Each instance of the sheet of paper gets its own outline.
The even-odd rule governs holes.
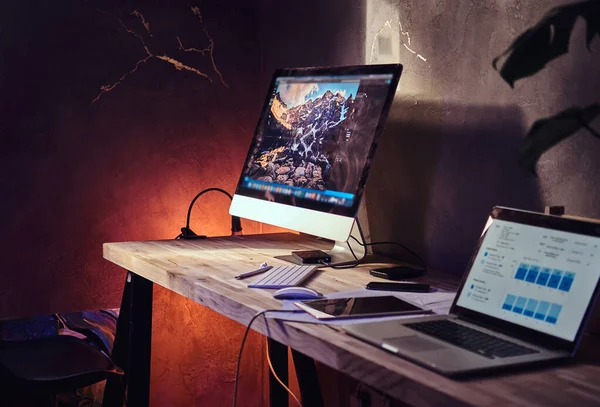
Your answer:
[[[377,291],[362,289],[355,290],[332,293],[324,296],[330,299],[349,297],[368,297],[392,295],[438,314],[447,314],[457,293],[436,289],[428,293],[415,293],[391,291]],[[344,325],[397,319],[415,317],[419,315],[357,318],[352,318],[325,320],[319,320],[306,313],[285,313],[273,312],[266,314],[267,318],[276,319],[286,321],[333,325]],[[281,310],[297,310],[298,308],[293,305],[293,301],[289,300],[284,302]]]

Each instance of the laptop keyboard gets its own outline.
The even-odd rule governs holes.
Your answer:
[[[404,326],[419,332],[436,338],[456,346],[476,353],[488,358],[504,358],[539,353],[539,351],[516,344],[448,320],[434,320],[421,322],[404,324]]]

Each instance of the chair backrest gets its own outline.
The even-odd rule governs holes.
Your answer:
[[[108,355],[84,341],[68,336],[55,336],[35,340],[12,342],[0,342],[0,375],[4,382],[11,383],[15,388],[35,388],[36,390],[57,393],[68,390],[84,387],[107,379],[113,376],[123,376],[123,371],[114,364]]]

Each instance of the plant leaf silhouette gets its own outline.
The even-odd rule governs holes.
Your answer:
[[[502,78],[513,88],[516,80],[535,74],[544,68],[546,64],[564,54],[568,51],[570,37],[578,17],[582,17],[586,22],[587,28],[586,39],[588,50],[592,41],[597,34],[600,38],[600,0],[589,0],[581,2],[562,6],[551,9],[536,25],[528,29],[517,38],[506,51],[492,61],[492,66],[497,70],[499,60],[507,56],[499,71]]]
[[[552,117],[541,119],[535,122],[530,129],[521,147],[519,155],[519,164],[524,168],[536,175],[535,167],[542,154],[561,141],[567,138],[583,128],[587,129],[596,136],[599,135],[590,128],[590,124],[594,119],[600,115],[600,104],[593,104],[584,108],[574,107],[565,110]]]

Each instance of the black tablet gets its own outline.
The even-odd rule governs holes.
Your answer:
[[[295,306],[305,311],[316,318],[322,319],[358,318],[397,315],[407,315],[431,313],[431,310],[426,310],[406,301],[393,296],[377,296],[373,297],[354,297],[331,299],[322,299],[299,302],[294,302]]]

